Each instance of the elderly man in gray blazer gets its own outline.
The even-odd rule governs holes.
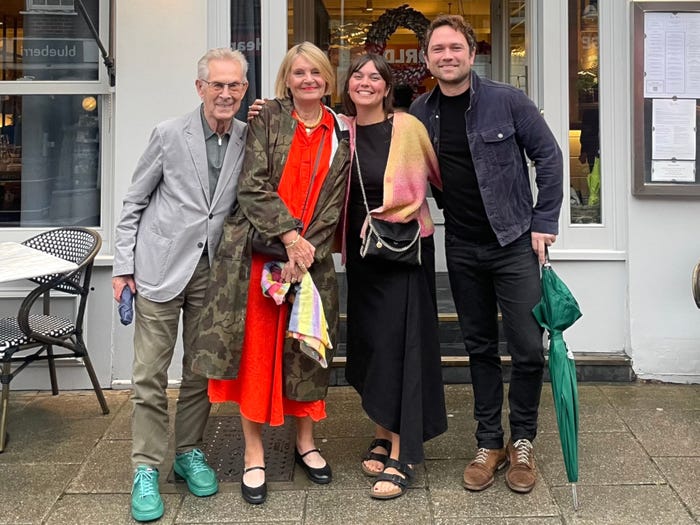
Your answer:
[[[164,461],[168,446],[167,371],[172,359],[181,313],[183,320],[183,375],[177,403],[175,426],[176,456],[174,464],[175,474],[186,481],[189,490],[196,496],[210,496],[218,491],[218,483],[200,448],[210,409],[206,378],[194,375],[189,364],[191,347],[196,336],[212,259],[221,236],[224,219],[232,211],[245,143],[245,124],[234,119],[247,88],[247,61],[240,52],[222,48],[208,51],[198,62],[198,77],[194,84],[203,103],[192,112],[157,125],[139,162],[124,200],[122,213],[116,229],[113,287],[114,297],[118,302],[126,285],[136,294],[133,374],[132,463],[135,470],[131,502],[132,515],[138,522],[161,518],[165,509],[158,488],[158,468]]]

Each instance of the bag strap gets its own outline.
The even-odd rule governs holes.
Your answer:
[[[357,147],[357,141],[355,141],[355,146],[354,155],[356,162],[357,172],[360,184],[363,200],[367,212],[367,216],[371,219],[370,211],[368,205],[364,186],[361,172],[359,156],[359,151]]]

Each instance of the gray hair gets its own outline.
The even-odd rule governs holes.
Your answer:
[[[246,78],[248,69],[248,63],[245,57],[240,51],[230,49],[232,48],[216,48],[208,50],[199,60],[197,66],[198,78],[205,80],[208,80],[209,72],[209,63],[213,60],[229,60],[236,61],[240,64],[243,78],[244,80]]]

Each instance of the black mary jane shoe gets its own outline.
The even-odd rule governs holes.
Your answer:
[[[266,501],[267,493],[267,488],[266,481],[261,485],[257,487],[250,487],[245,484],[242,477],[241,482],[241,493],[244,500],[248,503],[254,505],[258,505],[263,503]],[[261,470],[265,471],[265,467],[261,466],[252,466],[254,467],[244,468],[243,473],[243,477],[248,472],[255,470]]]
[[[295,448],[295,460],[297,464],[301,466],[309,479],[311,481],[317,484],[327,484],[331,482],[332,476],[331,469],[327,461],[325,466],[318,468],[311,467],[304,461],[304,457],[314,452],[318,452],[320,455],[320,450],[317,448],[312,449],[302,454]]]

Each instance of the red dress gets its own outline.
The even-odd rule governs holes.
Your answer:
[[[325,401],[300,402],[288,399],[283,394],[284,384],[282,360],[284,343],[289,317],[289,303],[277,306],[271,298],[263,296],[260,283],[264,264],[271,259],[267,256],[254,254],[252,260],[243,346],[238,376],[233,380],[210,379],[208,391],[211,402],[233,401],[239,404],[241,414],[250,421],[278,426],[283,424],[285,415],[300,417],[310,416],[314,422],[326,418]],[[331,139],[334,128],[334,118],[328,111],[324,110],[324,116],[320,125],[312,133],[308,134],[301,123],[297,127],[277,192],[293,216],[300,217],[305,227],[310,223],[319,194],[330,165]],[[319,146],[322,149],[313,186],[308,193],[308,202],[304,205]]]

